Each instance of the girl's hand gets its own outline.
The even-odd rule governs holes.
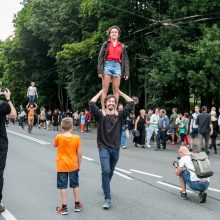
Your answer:
[[[127,80],[128,78],[128,76],[124,76],[124,79]]]
[[[99,79],[100,78],[103,78],[103,74],[98,74]]]

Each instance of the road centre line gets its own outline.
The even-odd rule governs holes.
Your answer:
[[[121,173],[117,171],[114,171],[114,173],[124,178],[129,180],[133,180],[134,179],[130,177]]]
[[[126,174],[131,174],[132,172],[126,170],[116,167],[115,166],[115,170],[117,170],[121,172],[128,173]]]
[[[0,214],[7,220],[17,220],[17,218],[15,218],[6,208],[5,211]]]
[[[6,131],[9,133],[11,133],[19,136],[25,138],[39,143],[45,145],[50,145],[51,143],[46,142],[32,137],[22,134],[9,130]]]
[[[130,171],[142,174],[154,177],[158,178],[162,178],[164,177],[159,175],[148,173],[141,171],[133,169],[130,169]]]
[[[181,191],[181,188],[173,185],[171,184],[166,183],[161,181],[157,181],[158,184],[164,185],[172,188],[177,189]],[[194,193],[192,191],[188,190],[186,190],[188,194],[189,193]]]
[[[94,161],[94,159],[84,156],[82,156],[82,158],[90,161]]]

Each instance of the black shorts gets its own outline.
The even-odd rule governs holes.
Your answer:
[[[198,128],[192,128],[191,137],[191,138],[195,138],[198,137]]]

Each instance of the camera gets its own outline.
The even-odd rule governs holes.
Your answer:
[[[177,168],[179,165],[179,163],[180,157],[177,157],[177,160],[173,161],[173,166]]]
[[[173,166],[177,168],[179,166],[179,162],[178,161],[174,161],[173,164]]]

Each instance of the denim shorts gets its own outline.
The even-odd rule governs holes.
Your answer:
[[[78,172],[79,172],[77,169],[76,171],[70,172],[58,172],[57,175],[57,188],[60,189],[65,189],[67,188],[68,180],[68,175],[69,177],[69,184],[70,188],[75,188],[79,186],[79,182],[78,178],[79,180]]]
[[[208,180],[207,182],[193,181],[191,181],[190,176],[190,174],[188,170],[184,170],[181,174],[181,175],[183,178],[185,182],[188,186],[190,188],[193,190],[201,192],[202,191],[204,191],[208,189],[209,184]]]
[[[111,77],[116,77],[121,76],[121,64],[119,62],[112,60],[107,60],[106,62],[105,60],[104,70],[104,74],[107,74],[113,76]]]

